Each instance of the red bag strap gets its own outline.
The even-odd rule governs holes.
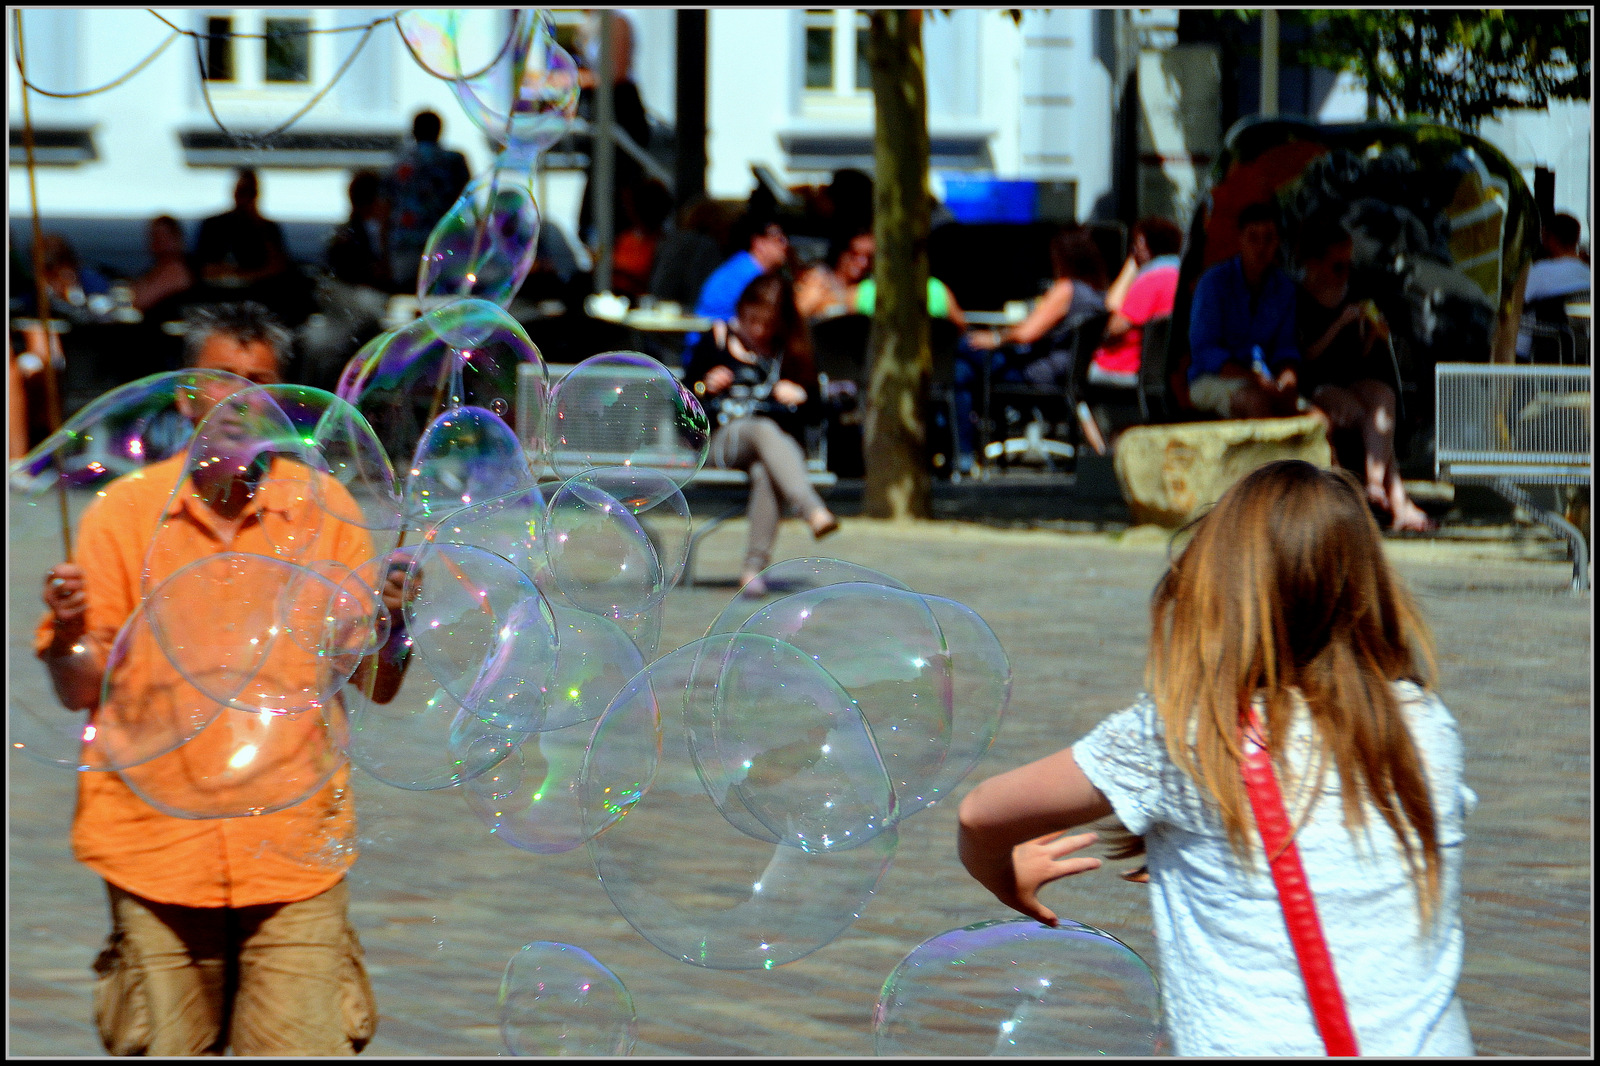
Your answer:
[[[1268,857],[1289,937],[1299,964],[1316,1024],[1329,1056],[1358,1056],[1359,1052],[1304,869],[1291,835],[1291,828],[1264,735],[1259,713],[1252,705],[1243,709],[1242,750],[1242,772],[1253,813]]]

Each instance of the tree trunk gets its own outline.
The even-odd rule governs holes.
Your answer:
[[[876,304],[871,334],[869,384],[864,426],[865,491],[863,512],[870,517],[901,519],[930,517],[930,477],[926,456],[926,399],[931,371],[930,333],[926,299],[930,213],[927,188],[930,148],[927,121],[920,10],[882,10],[871,13],[870,56],[875,112],[875,174]]]

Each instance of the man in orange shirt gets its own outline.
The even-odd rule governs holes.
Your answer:
[[[326,708],[271,722],[274,729],[304,732],[296,759],[307,753],[322,786],[301,802],[251,817],[174,817],[145,802],[127,780],[182,790],[185,747],[124,772],[80,772],[72,838],[74,855],[106,880],[111,903],[112,937],[97,961],[96,1019],[103,1044],[111,1054],[349,1055],[361,1051],[375,1030],[376,1012],[356,935],[349,923],[346,871],[355,858],[348,764],[334,738],[344,713],[336,698]],[[35,644],[64,706],[110,717],[143,709],[100,705],[108,650],[147,592],[185,564],[228,552],[274,556],[274,542],[263,523],[314,531],[308,560],[331,560],[353,569],[371,561],[375,551],[368,533],[317,508],[313,493],[285,493],[234,474],[187,480],[175,494],[186,458],[177,456],[108,484],[80,519],[74,559],[48,572],[43,597],[48,610]],[[280,383],[289,334],[259,305],[241,303],[193,312],[187,337],[188,362],[197,368],[226,371],[260,385]],[[356,673],[381,703],[394,696],[406,666],[400,608],[403,573],[395,571],[381,590],[396,635]],[[130,689],[111,685],[105,699],[114,705],[119,691],[189,692],[189,700],[205,700],[152,648],[128,655],[112,673],[137,679]],[[213,386],[180,403],[181,412],[198,423],[232,390]],[[340,512],[351,500],[335,479],[299,468]],[[272,478],[298,465],[280,457],[272,460]],[[191,742],[204,752],[208,734],[203,730]],[[264,715],[224,708],[223,715]],[[229,586],[230,597],[250,594]]]

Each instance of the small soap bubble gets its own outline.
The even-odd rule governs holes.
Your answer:
[[[564,483],[551,497],[547,506],[544,534],[545,554],[550,575],[567,601],[587,612],[602,614],[613,612],[636,614],[648,610],[662,600],[670,589],[650,535],[629,507],[588,480],[578,476]]]
[[[507,307],[531,271],[537,250],[540,216],[528,169],[510,167],[502,156],[484,173],[473,179],[431,232],[421,257],[417,282],[418,299],[426,305],[432,299],[474,297]],[[457,335],[444,338],[453,346],[470,347],[470,339]]]
[[[424,433],[410,467],[405,487],[404,502],[408,526],[425,529],[459,508],[534,487],[536,483],[518,439],[504,421],[486,409],[463,405],[440,414]]]
[[[509,403],[504,398],[496,397],[490,400],[489,409],[493,413],[503,418],[508,414],[511,408]]]
[[[709,422],[701,405],[663,364],[647,356],[632,352],[611,352],[593,356],[572,369],[551,391],[545,427],[551,465],[557,477],[565,479],[593,468],[627,466],[656,468],[681,487],[703,467],[709,448]]]
[[[553,854],[573,850],[584,843],[586,836],[578,803],[583,756],[592,730],[587,724],[537,733],[520,742],[502,763],[464,784],[463,791],[467,804],[497,839],[522,850],[542,854]]]
[[[588,952],[569,944],[543,941],[526,944],[509,960],[499,991],[500,1025],[506,1048],[512,1055],[563,1056],[627,1056],[635,1046],[637,1022],[631,996],[618,978]]]
[[[1161,1051],[1159,994],[1150,968],[1136,953],[1106,932],[1065,919],[1054,929],[1027,918],[979,923],[930,938],[905,957],[885,981],[873,1013],[874,1051],[878,1056],[955,1057],[1006,1056],[1150,1056]]]

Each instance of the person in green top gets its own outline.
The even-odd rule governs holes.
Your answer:
[[[949,319],[960,329],[966,329],[966,317],[954,295],[942,281],[929,276],[927,290],[928,310],[931,317]],[[874,277],[868,275],[855,286],[851,306],[855,312],[871,316],[874,312],[876,291]],[[871,233],[856,237],[851,246],[865,245],[868,256],[875,253],[875,245]]]

